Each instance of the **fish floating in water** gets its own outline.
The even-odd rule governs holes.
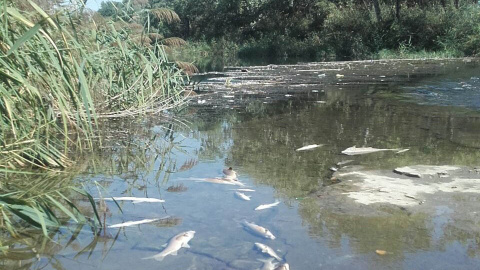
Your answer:
[[[195,231],[188,231],[177,234],[172,238],[171,238],[166,246],[163,251],[156,255],[150,257],[142,258],[144,259],[154,259],[158,261],[162,261],[167,255],[177,255],[178,250],[183,247],[186,248],[190,248],[188,242],[194,237]]]
[[[258,249],[263,253],[267,254],[269,256],[274,258],[279,261],[283,261],[282,260],[278,254],[270,247],[264,244],[256,242],[254,245]]]
[[[244,186],[244,184],[240,182],[239,181],[222,178],[206,178],[202,180],[210,183],[222,184],[231,185]]]
[[[260,236],[265,238],[274,240],[276,237],[267,229],[252,222],[244,221],[242,223],[245,229],[258,236]]]
[[[233,190],[245,192],[254,192],[256,191],[252,189],[240,188],[238,189],[231,189]]]
[[[324,145],[312,144],[314,145],[310,145],[304,146],[300,148],[296,149],[296,151],[302,151],[309,150],[319,147],[323,146]]]
[[[349,155],[359,155],[373,153],[385,151],[402,151],[402,149],[379,149],[370,147],[358,148],[355,146],[348,148],[341,152],[342,154]]]
[[[274,258],[270,258],[265,260],[259,259],[257,259],[258,261],[263,262],[263,265],[261,269],[259,270],[274,270],[274,269],[276,265],[276,264],[273,263]]]
[[[223,178],[195,178],[192,177],[188,178],[179,178],[175,180],[188,180],[200,182],[205,182],[219,184],[231,185],[242,186],[246,186],[242,182],[235,180]]]
[[[137,225],[154,222],[155,221],[160,220],[157,218],[155,219],[147,219],[136,221],[130,221],[118,224],[116,224],[108,226],[108,228],[114,228],[125,227]]]
[[[132,201],[132,203],[145,203],[143,202],[152,203],[162,203],[166,201],[164,200],[153,198],[148,198],[130,197],[113,197],[111,198],[104,198],[104,200],[111,201],[115,200],[116,201]]]
[[[290,270],[289,265],[288,263],[282,263],[278,265],[277,264],[276,268],[273,269],[275,270]]]
[[[240,198],[241,199],[246,201],[250,201],[250,196],[248,196],[243,193],[236,191],[235,193],[236,197]]]
[[[262,210],[277,206],[280,202],[278,201],[275,202],[270,204],[264,204],[260,205],[254,209],[256,210],[259,211],[257,210]]]
[[[227,168],[229,169],[223,169],[223,172],[225,176],[224,177],[224,178],[229,179],[237,179],[237,174],[232,168],[232,167]]]

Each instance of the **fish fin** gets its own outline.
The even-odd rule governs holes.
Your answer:
[[[175,256],[178,255],[178,251],[172,251],[174,252],[171,253],[169,254]]]
[[[166,247],[167,245],[167,243],[166,243],[161,246],[162,247]]]
[[[165,257],[166,256],[162,254],[158,254],[153,256],[142,258],[143,259],[153,259],[157,261],[162,261]]]
[[[182,247],[186,248],[190,248],[190,245],[188,243],[184,243],[183,245],[182,243]]]

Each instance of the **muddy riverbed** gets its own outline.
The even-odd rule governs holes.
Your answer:
[[[1,255],[0,269],[260,269],[268,266],[269,255],[258,249],[254,243],[267,244],[278,256],[272,264],[288,263],[291,269],[477,269],[480,264],[480,172],[480,65],[476,59],[454,60],[417,60],[314,63],[227,68],[225,72],[202,74],[195,78],[188,107],[174,117],[151,117],[126,121],[113,121],[103,148],[83,159],[73,180],[82,183],[98,198],[131,197],[158,199],[165,202],[138,203],[119,201],[121,212],[113,201],[105,201],[106,209],[101,215],[106,227],[96,231],[73,223],[52,233],[49,240],[34,231],[18,239],[3,239],[2,244],[11,246],[11,252]],[[167,255],[160,261],[149,258],[166,250],[162,246],[180,233],[195,231],[194,236],[173,255]],[[351,156],[340,153],[351,146],[394,150]],[[266,238],[245,225],[245,221],[257,224],[269,230],[276,239]],[[223,170],[231,166],[237,173],[237,181],[222,182]],[[127,227],[118,226],[124,222],[154,220]],[[279,204],[262,210],[255,210],[259,205],[272,204]],[[295,151],[307,145],[318,145],[309,150]],[[250,201],[235,193],[240,187],[241,191]]]

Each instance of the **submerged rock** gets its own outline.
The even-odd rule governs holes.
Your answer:
[[[465,193],[474,194],[480,197],[480,178],[477,174],[471,173],[469,168],[464,168],[452,166],[436,166],[417,165],[394,169],[395,173],[388,170],[366,170],[360,166],[345,167],[334,173],[333,177],[342,183],[328,187],[328,193],[347,197],[358,203],[365,205],[369,205],[378,203],[402,206],[417,206],[430,200],[434,200],[438,197],[445,197],[445,193],[453,193],[460,194]]]
[[[416,177],[420,178],[426,176],[437,176],[444,177],[448,176],[449,172],[461,169],[459,167],[451,166],[433,166],[419,165],[415,165],[413,166],[407,166],[394,169],[394,173],[402,174],[407,176]]]

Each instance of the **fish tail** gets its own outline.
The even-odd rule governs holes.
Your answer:
[[[162,261],[165,257],[166,256],[162,254],[158,254],[153,256],[142,258],[143,259],[153,259],[157,261]]]

